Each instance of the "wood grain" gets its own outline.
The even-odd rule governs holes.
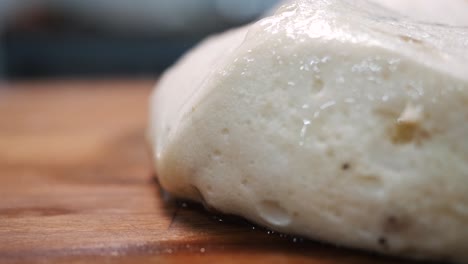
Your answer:
[[[5,84],[0,89],[0,263],[105,263],[109,262],[124,263],[205,263],[209,262],[222,263],[403,263],[402,260],[380,256],[272,233],[240,219],[215,215],[206,211],[200,206],[174,200],[161,192],[154,178],[144,139],[147,116],[146,112],[148,96],[154,80],[117,80],[113,81],[65,81]]]

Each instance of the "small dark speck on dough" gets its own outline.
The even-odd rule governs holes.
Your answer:
[[[388,68],[383,68],[382,71],[382,76],[384,80],[388,80],[390,78],[391,72]]]
[[[398,36],[400,37],[400,39],[406,42],[414,43],[418,44],[422,44],[423,43],[422,41],[409,36],[403,35]]]
[[[400,216],[401,217],[397,217],[393,215],[390,215],[385,218],[384,223],[384,230],[387,232],[391,233],[402,232],[406,230],[410,227],[410,222],[408,218]]]
[[[342,166],[342,170],[347,170],[351,168],[351,165],[348,163],[343,163]]]

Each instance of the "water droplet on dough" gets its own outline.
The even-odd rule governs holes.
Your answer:
[[[291,218],[288,212],[283,208],[280,205],[277,201],[269,200],[262,200],[264,201],[260,202],[258,210],[260,215],[264,220],[265,221],[273,225],[278,226],[286,226],[290,224],[291,220]]]
[[[332,100],[330,101],[329,101],[320,106],[321,111],[322,110],[326,109],[335,105],[337,103],[333,100]]]
[[[300,139],[299,145],[302,146],[304,145],[305,135],[306,135],[308,126],[311,124],[311,121],[306,119],[303,120],[303,124],[300,134],[301,141]]]
[[[247,63],[254,62],[254,59],[250,57],[246,56],[245,55],[244,59]]]

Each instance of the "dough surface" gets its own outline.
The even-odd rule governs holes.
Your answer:
[[[455,26],[468,26],[468,0],[388,0],[371,0],[380,4],[405,16],[419,21],[431,23],[443,24]]]
[[[468,33],[467,28],[416,22],[365,0],[297,0],[280,7],[276,13],[253,24],[208,39],[183,58],[162,77],[151,99],[150,127],[149,132],[158,177],[162,186],[174,195],[203,202],[224,213],[239,215],[275,230],[347,246],[414,258],[429,258],[468,262]]]

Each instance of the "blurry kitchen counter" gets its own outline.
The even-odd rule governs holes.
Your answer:
[[[413,263],[286,236],[265,230],[239,219],[207,213],[201,206],[172,200],[161,192],[155,180],[145,139],[148,97],[155,80],[111,80],[106,81],[65,81],[4,84],[0,90],[0,263],[131,263],[330,263],[342,264],[351,263]]]

